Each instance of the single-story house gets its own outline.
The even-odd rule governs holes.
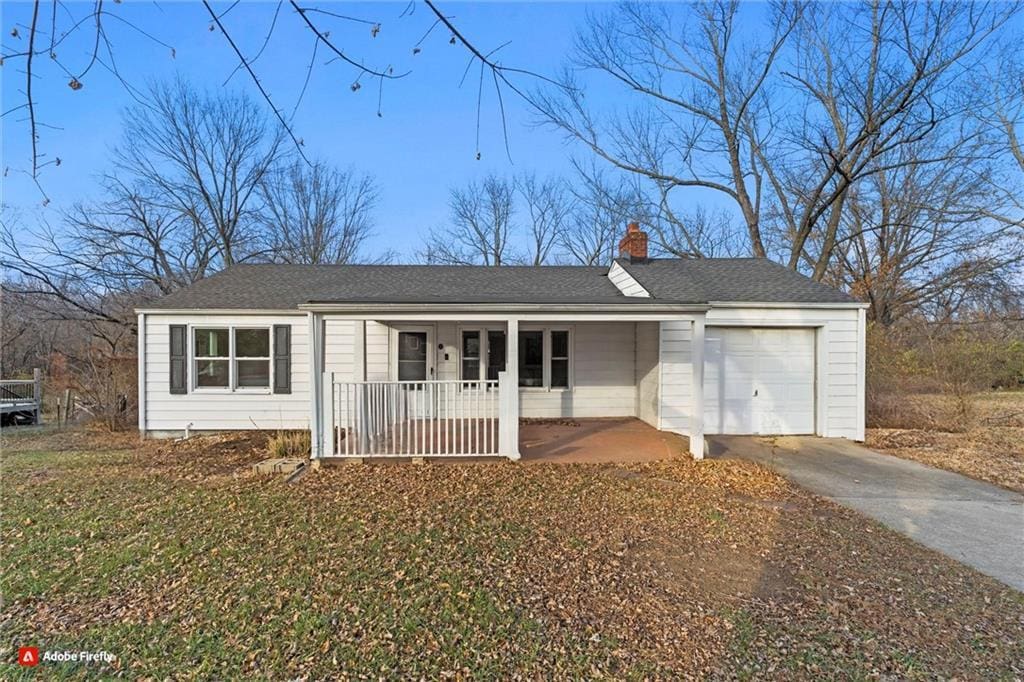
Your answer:
[[[647,258],[647,236],[633,223],[620,243],[620,256],[608,266],[236,265],[139,309],[139,429],[150,437],[235,429],[311,429],[313,458],[393,456],[495,455],[519,458],[519,418],[637,417],[655,428],[686,435],[694,458],[703,457],[704,434],[806,434],[864,440],[865,307],[844,293],[762,258],[684,259]]]

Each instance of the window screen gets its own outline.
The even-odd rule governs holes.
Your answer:
[[[427,332],[407,332],[403,331],[398,333],[398,381],[426,381],[427,367]]]

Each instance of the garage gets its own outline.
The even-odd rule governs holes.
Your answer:
[[[815,328],[712,327],[706,329],[704,390],[705,410],[705,433],[712,434],[815,434]]]

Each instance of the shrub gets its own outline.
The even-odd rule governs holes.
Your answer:
[[[870,326],[867,338],[867,423],[874,427],[930,429],[948,431],[966,431],[976,422],[975,400],[978,393],[999,386],[1016,386],[1024,372],[1024,345],[1015,331],[998,333],[985,325],[959,324],[939,325],[919,321],[895,327]]]
[[[276,458],[305,458],[311,455],[311,439],[309,430],[301,431],[279,431],[268,440],[268,450],[271,457]]]

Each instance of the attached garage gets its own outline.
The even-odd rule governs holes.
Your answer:
[[[707,327],[705,338],[704,406],[706,434],[815,434],[815,328]]]

